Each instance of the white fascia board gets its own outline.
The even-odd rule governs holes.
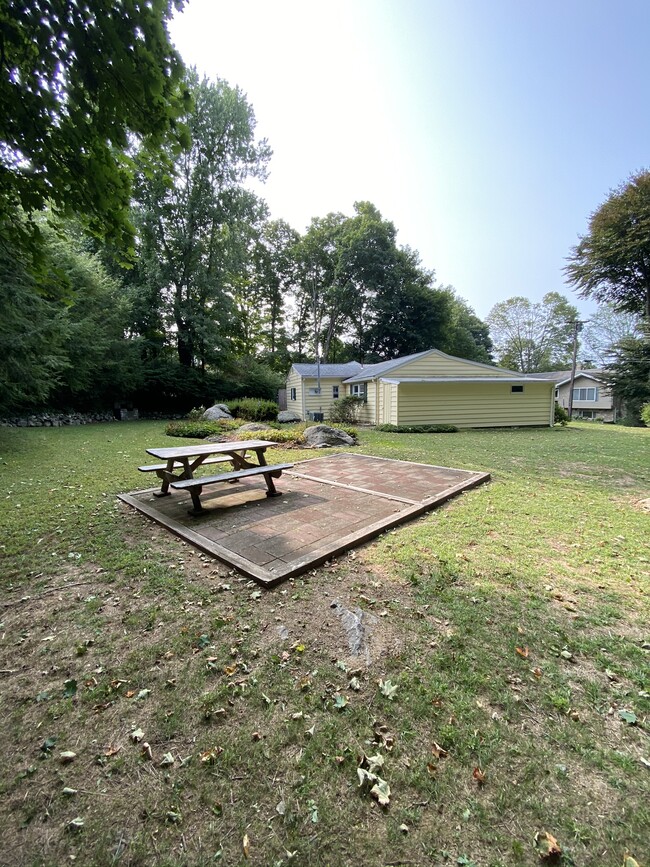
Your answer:
[[[516,377],[493,377],[484,376],[480,377],[435,377],[413,378],[385,378],[381,377],[379,381],[389,384],[426,383],[460,383],[464,382],[475,383],[507,383],[528,384],[537,382],[551,384],[555,385],[554,380],[546,379],[530,379],[522,376]]]

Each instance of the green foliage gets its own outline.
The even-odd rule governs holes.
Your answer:
[[[227,401],[225,401],[232,415],[250,421],[275,421],[279,410],[277,402],[258,398],[245,397]]]
[[[330,408],[328,418],[330,422],[337,424],[354,424],[358,419],[358,413],[364,402],[363,398],[351,395],[348,395],[334,400]]]
[[[48,406],[52,408],[86,410],[110,407],[116,402],[129,400],[144,383],[137,342],[124,340],[124,332],[130,316],[129,306],[117,283],[108,276],[98,257],[82,250],[71,225],[55,230],[43,224],[39,267],[35,274],[32,257],[24,248],[0,243],[0,302],[3,313],[0,319],[0,412],[7,414]]]
[[[559,424],[563,426],[566,426],[570,420],[569,415],[567,410],[563,407],[556,401],[554,411],[554,424]]]
[[[140,152],[136,160],[135,219],[140,238],[140,255],[133,281],[135,291],[147,298],[143,308],[154,307],[160,320],[174,322],[179,363],[186,368],[220,366],[233,350],[244,355],[249,345],[235,344],[243,329],[256,331],[258,322],[244,324],[237,312],[238,297],[247,292],[246,271],[261,221],[266,213],[266,207],[243,183],[250,177],[264,178],[270,151],[265,141],[255,142],[255,115],[242,92],[223,81],[201,81],[194,70],[187,75],[187,85],[193,97],[193,107],[185,118],[190,134],[189,146],[182,150],[167,148],[167,158],[174,168],[172,184],[167,164],[152,165],[146,153]]]
[[[376,430],[385,432],[402,433],[454,433],[458,431],[457,427],[453,425],[401,425],[383,424],[376,426]]]
[[[607,383],[614,396],[623,406],[626,423],[639,425],[642,407],[650,401],[650,338],[629,338],[622,341],[614,348],[610,362],[607,366]]]
[[[272,442],[289,444],[294,443],[301,444],[304,440],[303,429],[289,428],[279,429],[269,428],[259,431],[243,431],[237,434],[237,438],[243,440],[249,440],[260,439],[267,440]]]
[[[497,303],[489,313],[487,320],[495,347],[498,363],[508,368],[526,373],[542,372],[561,369],[570,365],[573,345],[573,330],[568,323],[579,318],[577,308],[557,292],[549,292],[538,304],[519,296]]]
[[[212,421],[208,420],[182,420],[169,422],[166,426],[165,430],[166,436],[203,439],[209,436],[224,434],[234,430],[242,424],[242,420],[221,419]]]
[[[650,403],[646,403],[641,410],[641,418],[646,426],[650,427]]]
[[[181,82],[183,63],[168,38],[166,25],[178,0],[156,0],[150,3],[107,4],[96,0],[73,3],[7,0],[0,7],[3,61],[0,73],[0,165],[0,211],[7,215],[22,207],[29,215],[51,205],[60,213],[76,213],[97,236],[107,239],[123,250],[132,246],[132,227],[128,218],[131,186],[130,164],[125,155],[132,132],[142,139],[150,160],[161,162],[157,148],[166,137],[182,138],[176,121],[189,100]],[[25,227],[5,220],[0,228],[4,235],[11,231],[38,246],[41,237],[34,223]]]
[[[647,264],[650,257],[650,171],[644,170],[631,177],[628,182],[612,192],[609,197],[591,217],[587,234],[572,251],[566,271],[569,282],[575,286],[581,296],[612,304],[619,310],[644,316],[650,323],[650,272]]]

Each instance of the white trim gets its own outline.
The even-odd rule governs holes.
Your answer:
[[[605,381],[594,376],[577,370],[574,381],[581,377],[586,378],[599,383],[605,385]],[[571,378],[570,377],[556,383],[558,387],[571,382]]]
[[[453,383],[467,382],[472,383],[490,383],[533,384],[537,382],[544,384],[554,384],[554,380],[533,380],[520,376],[516,378],[510,377],[475,377],[447,376],[445,377],[437,377],[389,378],[379,377],[379,381],[390,384],[427,383],[444,383],[448,382]]]

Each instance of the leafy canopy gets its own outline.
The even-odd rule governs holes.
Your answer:
[[[642,315],[650,320],[650,171],[642,171],[630,178],[628,183],[613,191],[603,205],[592,214],[589,224],[589,231],[572,251],[566,271],[569,283],[575,286],[582,297],[591,297],[600,302],[611,302],[618,310]]]
[[[183,0],[112,0],[4,0],[0,5],[0,57],[0,229],[20,235],[22,225],[11,218],[20,207],[29,215],[52,205],[59,213],[75,213],[85,220],[92,232],[123,249],[131,246],[132,234],[128,214],[131,185],[129,163],[125,153],[133,133],[155,150],[174,130],[183,137],[175,122],[189,102],[181,83],[184,65],[168,38],[166,23],[175,8],[181,8]],[[38,236],[38,229],[32,224],[32,234]]]

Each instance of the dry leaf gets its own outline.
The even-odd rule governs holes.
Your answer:
[[[479,784],[484,784],[486,777],[484,770],[483,772],[478,766],[473,769],[473,777],[477,782]]]
[[[443,758],[448,756],[448,751],[441,747],[438,743],[434,742],[431,749],[432,754],[437,758]]]
[[[430,762],[427,765],[427,770],[430,775],[433,776],[436,774],[437,769],[437,765],[434,764]]]
[[[249,855],[250,841],[248,835],[249,834],[245,834],[242,842],[242,846],[244,857],[248,859]]]
[[[121,749],[121,745],[110,744],[105,748],[104,753],[104,757],[110,757],[118,753]]]
[[[529,654],[529,650],[528,647],[522,648],[517,646],[516,649],[517,654],[523,657],[523,658],[527,658]]]
[[[555,858],[562,854],[561,848],[557,840],[546,831],[542,831],[535,834],[534,845],[541,859],[546,859]]]

